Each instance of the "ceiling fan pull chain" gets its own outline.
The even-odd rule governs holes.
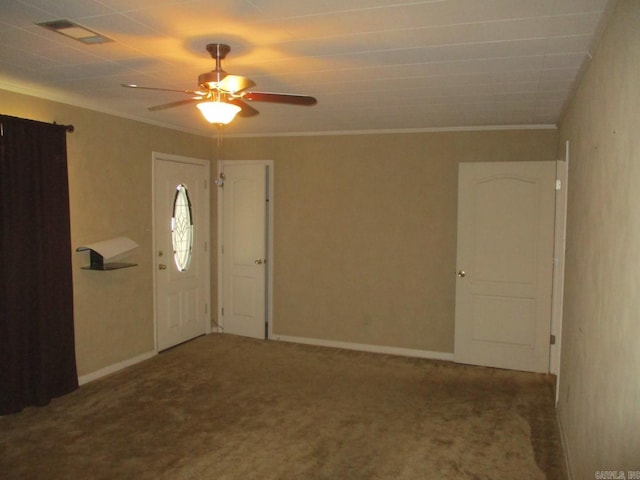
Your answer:
[[[222,124],[217,124],[217,161],[220,161],[222,158],[222,151],[223,141],[222,128],[223,128]]]

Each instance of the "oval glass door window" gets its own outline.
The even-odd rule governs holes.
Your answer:
[[[180,183],[177,187],[173,205],[173,212],[171,221],[172,241],[175,263],[179,271],[185,271],[189,268],[192,256],[194,229],[191,203],[186,185]]]

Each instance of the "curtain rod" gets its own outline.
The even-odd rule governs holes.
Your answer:
[[[40,123],[47,123],[41,121],[16,117],[8,115],[0,114],[0,123],[2,119],[2,118],[13,119],[24,121],[28,121]],[[72,124],[67,125],[61,124],[57,124],[54,120],[53,125],[58,125],[64,127],[67,133],[70,133],[74,132],[75,128]]]
[[[67,133],[73,133],[75,129],[74,125],[70,124],[68,125],[60,125],[62,126],[66,129]],[[53,124],[55,125],[59,125],[54,121]]]

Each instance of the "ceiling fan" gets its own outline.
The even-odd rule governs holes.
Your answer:
[[[305,95],[259,92],[249,90],[256,85],[251,79],[241,76],[229,74],[222,69],[221,62],[231,50],[229,45],[218,43],[212,43],[205,47],[215,61],[215,70],[201,74],[198,78],[199,90],[182,90],[142,86],[133,84],[122,84],[122,87],[152,90],[179,92],[191,95],[191,98],[149,107],[149,111],[156,111],[195,103],[205,117],[210,123],[221,124],[227,124],[237,115],[241,117],[249,117],[258,115],[258,111],[246,102],[268,102],[295,105],[310,106],[316,104],[317,100],[313,97]]]

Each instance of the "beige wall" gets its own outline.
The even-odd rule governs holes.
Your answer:
[[[562,354],[560,376],[559,418],[574,479],[593,478],[597,470],[640,470],[640,194],[640,22],[640,3],[636,0],[620,1],[594,54],[592,62],[561,124],[560,137],[562,148],[566,139],[570,141],[570,156],[566,269]]]
[[[225,159],[272,159],[275,165],[274,333],[281,335],[449,353],[453,349],[458,162],[554,160],[558,133],[554,130],[497,130],[483,131],[334,136],[255,138],[226,138],[224,148]],[[141,245],[132,258],[140,266],[112,272],[81,271],[80,267],[87,263],[87,253],[73,253],[75,324],[79,374],[83,376],[153,350],[153,302],[151,252],[151,152],[155,151],[204,158],[213,156],[213,140],[0,90],[1,113],[46,121],[74,124],[77,130],[68,136],[72,247],[121,235],[128,236]],[[215,263],[212,267],[212,300],[215,313],[216,276]],[[213,233],[215,241],[215,202],[211,208]]]
[[[274,271],[274,334],[279,335],[449,353],[453,352],[458,162],[555,160],[557,137],[556,130],[498,130],[492,131],[442,132],[429,133],[265,138],[230,138],[225,141],[225,159],[273,159],[275,172]]]
[[[120,236],[130,237],[141,246],[129,259],[140,266],[109,272],[84,271],[80,267],[88,264],[88,253],[73,253],[74,310],[78,375],[85,375],[154,350],[153,325],[153,294],[151,260],[152,233],[151,180],[152,151],[204,158],[211,158],[211,140],[58,103],[0,90],[0,113],[43,121],[75,125],[75,132],[67,135],[72,247]]]

